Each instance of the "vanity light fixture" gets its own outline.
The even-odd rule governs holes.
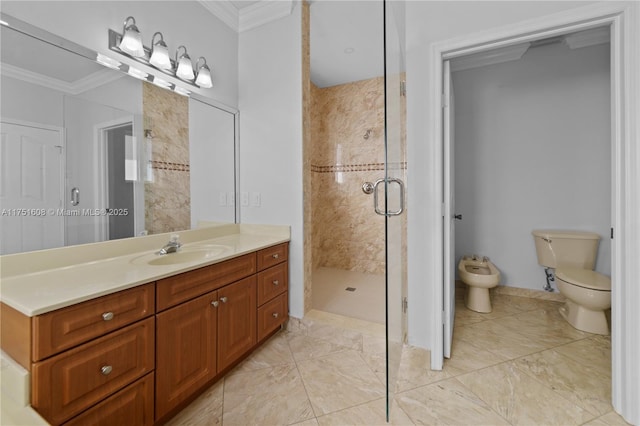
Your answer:
[[[110,29],[108,32],[109,36],[109,50],[146,65],[140,69],[133,68],[125,61],[127,68],[123,68],[123,63],[99,54],[96,62],[111,68],[127,70],[133,76],[184,95],[189,95],[192,90],[182,89],[175,89],[183,83],[198,88],[209,88],[213,87],[211,71],[204,57],[200,57],[196,64],[196,71],[184,45],[180,45],[176,51],[174,60],[169,55],[167,45],[161,32],[154,32],[150,48],[143,45],[141,35],[132,16],[128,16],[124,23],[122,34]],[[181,81],[173,82],[171,78],[162,78],[162,73]]]
[[[135,23],[135,19],[131,16],[128,16],[124,22],[122,39],[119,45],[120,50],[134,57],[144,57],[145,53],[141,35]],[[131,24],[127,25],[130,20]]]
[[[154,84],[158,86],[163,88],[170,89],[172,88],[172,84],[165,80],[156,76],[154,76],[152,82]]]
[[[174,92],[184,96],[188,96],[192,93],[190,91],[178,86],[174,87]]]
[[[99,53],[97,55],[96,61],[101,64],[107,67],[114,69],[119,70],[122,64],[118,61]]]
[[[180,45],[176,51],[176,63],[178,64],[176,70],[176,76],[183,80],[193,81],[195,77],[191,60],[184,45]],[[184,49],[184,53],[181,55],[179,55],[180,49]]]
[[[159,32],[156,32],[152,38],[152,51],[151,56],[149,60],[150,64],[161,70],[168,70],[172,69],[172,66],[167,46],[163,39],[163,35]],[[159,40],[155,42],[156,36],[159,36]]]
[[[196,68],[197,76],[195,82],[197,85],[203,88],[210,88],[213,86],[212,81],[211,73],[209,68],[204,57],[200,57],[196,63]],[[200,65],[201,59],[202,61],[202,65]]]
[[[129,66],[127,73],[132,76],[141,80],[146,80],[149,74],[145,72],[133,67]]]

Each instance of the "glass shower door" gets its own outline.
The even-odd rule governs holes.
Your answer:
[[[406,120],[404,32],[405,11],[403,2],[385,0],[383,4],[384,10],[384,66],[385,102],[385,164],[384,195],[386,275],[386,364],[387,414],[388,422],[396,384],[407,327],[406,313],[407,307],[406,240],[407,219],[405,198],[406,166],[406,135],[405,124]]]

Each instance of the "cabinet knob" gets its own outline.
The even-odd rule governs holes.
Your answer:
[[[212,307],[218,307],[219,303],[217,300],[216,301],[212,301],[211,304],[212,305],[214,306]]]
[[[109,375],[112,371],[112,366],[108,365],[106,365],[102,367],[101,370],[100,370],[103,375]]]
[[[222,303],[226,303],[228,299],[227,297],[221,297],[220,300]]]
[[[277,313],[273,313],[272,315],[274,318],[278,318],[279,314],[276,312]]]
[[[109,321],[113,319],[114,317],[114,316],[113,312],[106,312],[102,314],[102,319],[105,321]]]
[[[276,253],[271,256],[275,259],[278,259],[279,258],[279,254],[277,253]]]
[[[274,280],[273,283],[274,286],[278,286],[279,285],[279,281],[278,280]]]

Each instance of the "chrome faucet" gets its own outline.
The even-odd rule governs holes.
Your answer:
[[[177,252],[182,245],[179,241],[179,235],[175,234],[177,235],[172,235],[169,242],[163,247],[159,250],[158,254],[160,255],[164,255]]]

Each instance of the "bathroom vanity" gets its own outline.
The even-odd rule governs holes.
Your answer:
[[[191,241],[176,253],[159,256],[152,251],[132,252],[122,256],[12,276],[4,279],[2,301],[2,350],[28,372],[30,387],[30,405],[50,424],[124,424],[147,425],[163,422],[171,417],[237,364],[282,326],[288,317],[288,232],[264,232],[265,228],[254,229],[244,225],[227,225],[206,230],[184,232]],[[152,236],[153,241],[160,241],[159,236]],[[112,283],[110,292],[106,283]]]

